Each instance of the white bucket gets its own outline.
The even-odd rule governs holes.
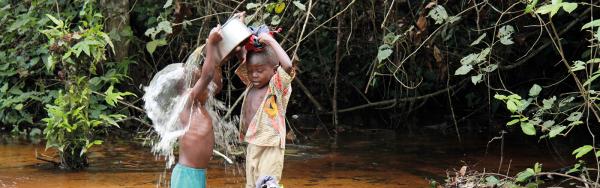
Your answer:
[[[222,25],[221,33],[222,37],[222,41],[218,42],[218,49],[220,56],[219,61],[222,61],[228,57],[234,49],[251,36],[251,33],[247,26],[236,17],[234,17],[229,19],[226,23]]]

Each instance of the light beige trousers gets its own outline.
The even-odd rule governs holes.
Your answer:
[[[259,146],[252,144],[248,144],[246,154],[246,188],[256,188],[255,182],[262,176],[272,176],[276,178],[278,182],[281,180],[282,173],[284,160],[284,149],[277,146]]]

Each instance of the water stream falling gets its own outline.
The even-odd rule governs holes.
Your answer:
[[[184,64],[180,63],[174,63],[167,66],[157,73],[154,76],[149,85],[144,88],[145,93],[143,99],[145,102],[144,107],[148,116],[152,121],[153,131],[150,132],[158,137],[152,143],[152,152],[158,157],[165,157],[168,169],[175,163],[174,150],[177,145],[177,140],[189,129],[190,118],[187,125],[181,125],[179,115],[184,109],[187,106],[194,109],[194,104],[186,105],[188,97],[193,86],[198,78],[194,78],[194,74],[201,69],[203,58],[202,51],[204,47],[198,47],[188,58]],[[216,86],[212,81],[209,85],[209,98],[204,106],[213,120],[213,128],[215,139],[215,148],[214,153],[222,157],[231,164],[233,162],[226,156],[233,155],[240,155],[243,151],[237,138],[239,133],[236,126],[239,118],[235,117],[225,119],[221,116],[228,110],[223,102],[213,97],[213,92]]]

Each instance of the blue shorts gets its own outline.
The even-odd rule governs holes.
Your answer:
[[[172,188],[206,188],[206,169],[199,169],[186,166],[178,163],[174,168],[171,175],[170,186]]]

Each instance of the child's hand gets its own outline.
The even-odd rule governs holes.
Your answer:
[[[235,51],[234,51],[237,57],[242,63],[246,61],[246,57],[247,51],[244,46],[239,46],[235,48]]]
[[[267,32],[263,33],[260,33],[258,37],[260,43],[261,43],[265,44],[270,45],[270,42],[276,42],[276,40]]]
[[[219,24],[211,30],[209,35],[207,39],[207,43],[212,45],[216,44],[222,40],[221,29],[221,25]]]
[[[237,13],[232,16],[234,17],[238,17],[240,21],[240,22],[244,23],[245,15],[245,11],[244,11]]]

